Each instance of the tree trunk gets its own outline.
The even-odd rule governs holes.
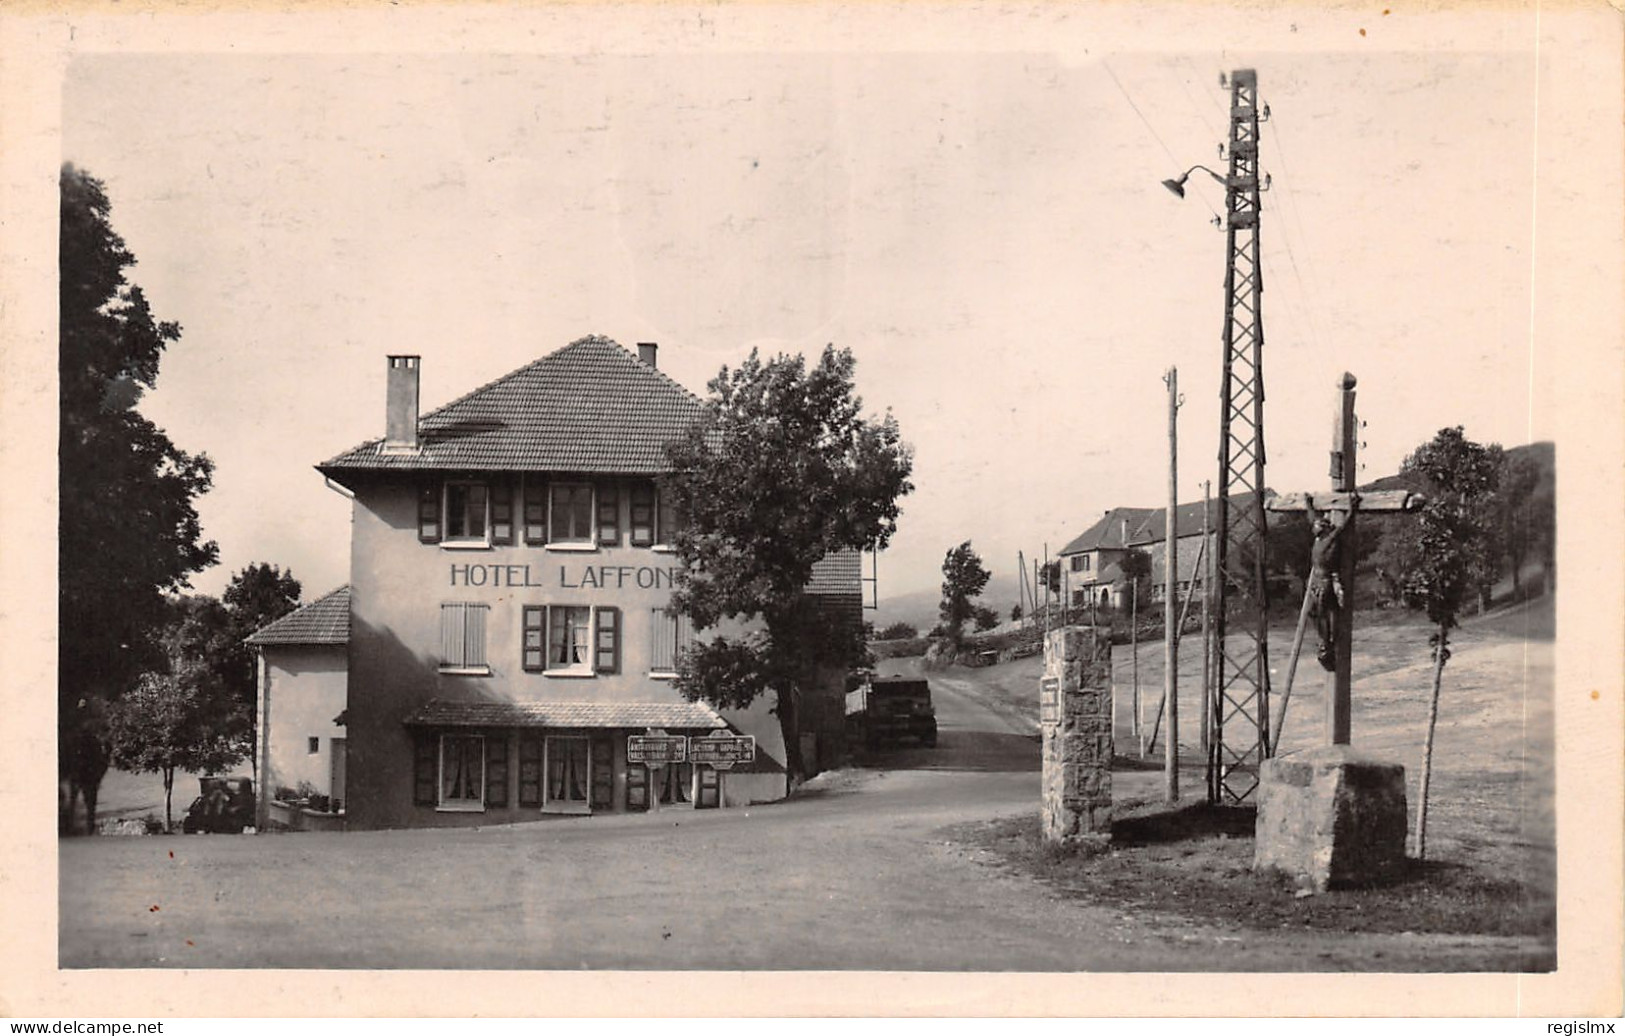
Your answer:
[[[172,819],[172,792],[174,776],[174,767],[163,767],[163,783],[165,795],[165,833],[172,833],[173,828]]]
[[[804,780],[805,769],[800,750],[799,733],[799,711],[796,705],[797,690],[794,686],[777,692],[777,703],[775,711],[779,719],[785,750],[788,790],[792,790]]]
[[[1138,743],[1140,755],[1145,755],[1145,747],[1141,734],[1141,702],[1138,671],[1137,636],[1137,578],[1131,589],[1131,620],[1130,625],[1132,681],[1132,733]]]
[[[1441,623],[1438,632],[1439,641],[1436,649],[1433,679],[1425,741],[1416,825],[1416,855],[1418,860],[1425,859],[1426,845],[1426,825],[1433,749],[1443,669],[1445,662],[1447,643],[1447,628]]]

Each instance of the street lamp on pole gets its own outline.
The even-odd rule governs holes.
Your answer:
[[[1176,179],[1166,179],[1162,181],[1163,186],[1182,199],[1185,195],[1184,185],[1192,173],[1199,169],[1207,173],[1222,186],[1229,186],[1226,178],[1203,165],[1197,164],[1188,169]]]

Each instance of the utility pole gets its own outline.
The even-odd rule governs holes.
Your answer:
[[[1225,187],[1227,240],[1219,435],[1214,640],[1214,707],[1208,759],[1208,798],[1212,803],[1249,801],[1258,786],[1260,766],[1269,753],[1269,692],[1267,587],[1264,564],[1266,549],[1262,348],[1264,338],[1261,306],[1260,193],[1269,183],[1258,171],[1259,125],[1268,118],[1268,107],[1259,105],[1256,71],[1244,68],[1231,73],[1227,177],[1199,165],[1163,185],[1182,198],[1188,176],[1199,168]],[[1251,556],[1245,572],[1237,563],[1245,552]],[[1229,641],[1232,617],[1237,637]]]
[[[1213,650],[1210,623],[1210,603],[1212,588],[1213,553],[1210,542],[1209,516],[1211,481],[1204,481],[1202,540],[1206,559],[1202,566],[1200,574],[1202,589],[1202,688],[1200,730],[1200,750],[1204,759],[1208,758],[1212,716],[1211,667]]]
[[[1168,387],[1168,424],[1169,458],[1168,501],[1165,525],[1164,593],[1165,601],[1165,684],[1164,699],[1168,722],[1165,744],[1165,799],[1171,803],[1179,799],[1178,646],[1180,636],[1177,594],[1178,580],[1177,499],[1177,416],[1179,404],[1177,367],[1170,367],[1164,379]]]

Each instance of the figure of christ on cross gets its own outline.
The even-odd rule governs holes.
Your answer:
[[[1306,588],[1318,638],[1317,659],[1327,672],[1336,672],[1336,632],[1347,602],[1340,571],[1341,542],[1344,530],[1350,526],[1354,508],[1358,507],[1358,497],[1351,494],[1349,517],[1340,523],[1315,509],[1312,496],[1306,495],[1305,506],[1314,534],[1311,550],[1311,566]]]

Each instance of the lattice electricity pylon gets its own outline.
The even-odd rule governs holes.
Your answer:
[[[1251,798],[1258,785],[1260,763],[1268,756],[1270,704],[1265,553],[1267,530],[1264,506],[1263,328],[1261,306],[1262,280],[1259,245],[1260,187],[1258,169],[1259,111],[1255,70],[1245,69],[1232,72],[1228,175],[1226,179],[1227,257],[1223,364],[1215,561],[1214,686],[1208,766],[1208,798],[1213,803],[1242,803]],[[1238,635],[1226,637],[1233,626]]]

